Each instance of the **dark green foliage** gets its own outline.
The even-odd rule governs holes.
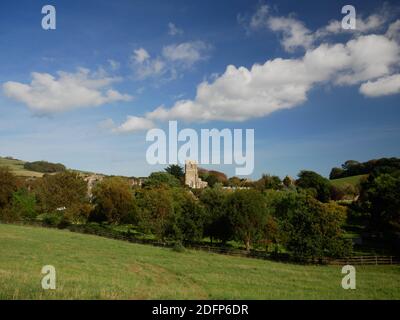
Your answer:
[[[11,206],[11,210],[14,216],[24,220],[34,220],[37,215],[36,198],[34,194],[30,193],[25,189],[20,189],[14,193],[12,197]]]
[[[44,161],[38,161],[34,162],[26,162],[23,167],[27,170],[44,173],[53,173],[66,171],[66,167],[62,164],[58,163],[52,163]]]
[[[400,159],[392,157],[393,158],[383,158],[374,160],[370,160],[366,162],[362,163],[354,160],[349,160],[344,163],[341,168],[333,168],[330,174],[330,179],[334,179],[347,177],[352,176],[365,174],[369,174],[375,171],[375,172],[379,174],[392,172],[400,169]]]
[[[178,187],[182,184],[181,183],[176,177],[171,174],[167,172],[154,172],[147,178],[143,184],[143,187],[148,188],[171,187],[169,188]]]
[[[207,188],[202,191],[199,198],[204,206],[205,210],[204,235],[210,237],[211,241],[215,238],[224,242],[229,241],[232,237],[232,229],[231,229],[227,212],[225,209],[225,204],[227,196],[227,192],[220,188]]]
[[[345,221],[346,217],[346,212],[345,208],[333,203],[324,204],[306,194],[288,193],[276,203],[275,215],[279,222],[281,233],[281,238],[287,249],[291,251],[295,258],[302,260],[329,257],[346,256],[350,251],[352,245],[343,239],[341,227]]]
[[[330,199],[330,195],[331,191],[330,190],[331,186],[329,180],[316,173],[312,171],[306,171],[304,170],[299,173],[299,178],[296,182],[297,186],[303,189],[307,189],[311,195],[315,196],[315,198],[322,202],[328,202]]]
[[[176,209],[175,216],[175,227],[178,232],[174,234],[178,239],[182,239],[184,241],[198,241],[202,239],[203,235],[203,229],[205,217],[205,211],[202,205],[191,193],[185,192],[179,204],[179,209]]]
[[[137,191],[135,195],[138,207],[138,224],[145,233],[152,233],[159,239],[164,239],[171,230],[171,224],[174,218],[174,204],[172,195],[170,190],[163,188],[154,188],[152,189],[142,189]]]
[[[235,239],[244,243],[247,250],[250,250],[251,245],[262,237],[264,228],[266,221],[265,217],[266,215],[266,208],[264,198],[261,193],[255,190],[239,190],[230,194],[227,199],[226,206],[226,211],[229,218]]]
[[[385,173],[377,176],[373,175],[369,176],[368,180],[361,185],[361,193],[359,203],[362,210],[370,213],[369,229],[382,232],[400,231],[400,170],[391,174]]]
[[[171,164],[164,170],[168,173],[172,175],[180,181],[182,181],[183,177],[184,177],[184,173],[183,168],[179,165],[175,164]]]
[[[268,174],[263,174],[261,178],[257,181],[255,183],[255,187],[260,190],[266,190],[271,189],[278,190],[282,188],[282,182],[278,176],[272,176]]]

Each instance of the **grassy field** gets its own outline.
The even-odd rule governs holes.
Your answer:
[[[0,158],[0,166],[4,166],[9,167],[12,172],[16,175],[20,177],[41,177],[44,175],[41,173],[32,171],[24,169],[24,165],[25,161],[12,159],[8,159],[1,157]]]
[[[350,184],[355,185],[359,184],[360,180],[367,177],[369,175],[356,175],[358,176],[354,176],[337,179],[331,180],[330,181],[333,185],[338,186],[345,184]]]
[[[0,224],[0,299],[400,299],[400,266],[379,266],[357,267],[357,290],[345,290],[341,288],[341,266],[306,266],[280,263],[254,259],[226,256],[188,250],[182,253],[175,252],[170,249],[135,244],[65,231],[33,227],[17,226]],[[45,265],[53,265],[57,272],[57,290],[41,290],[41,268]]]

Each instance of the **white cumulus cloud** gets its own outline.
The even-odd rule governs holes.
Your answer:
[[[119,126],[113,128],[111,132],[120,133],[128,133],[138,131],[147,130],[155,127],[154,123],[150,120],[142,117],[130,116],[128,116],[125,122],[124,122]]]
[[[369,81],[362,84],[360,88],[360,92],[366,96],[371,97],[375,97],[395,94],[400,92],[400,74],[394,74],[394,75],[383,77],[375,81]]]
[[[95,72],[91,73],[89,69],[79,68],[77,72],[71,73],[61,71],[57,72],[57,77],[47,73],[32,72],[32,81],[28,84],[18,82],[10,81],[3,84],[3,91],[6,96],[10,98],[25,104],[33,111],[38,114],[46,114],[60,112],[83,107],[94,107],[109,103],[121,101],[131,101],[133,97],[127,94],[123,94],[111,88],[111,84],[121,79],[107,76],[104,71]]]

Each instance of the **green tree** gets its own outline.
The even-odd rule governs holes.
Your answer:
[[[205,188],[201,193],[199,198],[205,209],[205,213],[204,230],[205,236],[209,236],[212,242],[214,238],[226,242],[232,238],[232,231],[230,227],[229,220],[225,206],[227,196],[227,192],[220,188]]]
[[[6,167],[0,167],[0,210],[6,207],[11,201],[13,194],[17,189],[18,187],[18,182],[16,176]]]
[[[171,224],[174,218],[174,203],[171,191],[165,188],[155,188],[149,189],[143,189],[137,190],[135,196],[138,208],[138,224],[145,233],[152,233],[159,239],[164,239],[171,231]]]
[[[300,194],[291,192],[286,194],[277,204],[275,214],[279,222],[281,238],[287,249],[292,253],[295,258],[302,260],[326,257],[335,257],[349,254],[351,248],[351,244],[343,239],[343,232],[341,228],[345,221],[346,217],[346,209],[332,202],[324,204],[306,194]]]
[[[96,185],[93,190],[93,203],[95,206],[94,210],[90,217],[90,220],[95,221],[106,221],[113,224],[127,223],[131,223],[135,222],[136,207],[133,192],[127,180],[119,177],[111,177],[105,179]]]
[[[176,227],[179,231],[178,233],[182,241],[197,241],[202,239],[203,235],[205,216],[205,210],[202,204],[190,193],[184,191],[182,199],[180,201],[180,209],[175,211],[175,221]]]
[[[13,216],[21,218],[25,220],[34,220],[37,215],[36,198],[34,194],[29,192],[26,188],[22,188],[17,191],[13,193],[11,204],[11,211],[13,212]]]
[[[226,206],[227,214],[229,217],[234,236],[238,241],[242,241],[246,245],[246,250],[250,250],[252,243],[258,240],[262,237],[264,228],[266,221],[265,217],[266,209],[264,198],[260,192],[251,189],[249,190],[238,190],[229,195],[227,199]]]
[[[361,185],[361,194],[359,200],[362,208],[366,211],[370,213],[370,218],[369,225],[370,229],[377,231],[391,232],[392,231],[400,231],[400,171],[390,174],[383,174],[376,176],[371,175],[368,180]]]
[[[181,182],[173,175],[167,172],[154,172],[143,182],[143,187],[148,188],[153,188],[168,187],[172,188],[173,187],[177,187],[181,186]]]
[[[183,177],[184,177],[184,173],[183,168],[179,165],[175,164],[171,164],[164,170],[168,173],[172,175],[180,181],[182,181]]]
[[[330,192],[331,185],[329,180],[316,173],[312,171],[306,171],[304,170],[299,173],[299,178],[296,182],[297,186],[304,189],[309,190],[311,194],[315,195],[316,199],[322,202],[327,202],[330,200],[330,196],[331,190]]]
[[[74,172],[67,171],[65,172],[59,173],[52,175],[46,175],[41,179],[37,180],[34,185],[34,189],[40,210],[43,213],[51,213],[55,212],[60,208],[66,208],[66,209],[89,203],[88,202],[87,191],[87,184],[79,174]]]

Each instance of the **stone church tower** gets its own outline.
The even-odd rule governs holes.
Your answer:
[[[198,167],[196,161],[190,160],[186,160],[185,165],[185,185],[189,186],[191,188],[195,188],[195,189],[207,187],[208,183],[204,181],[201,180],[198,175]]]

